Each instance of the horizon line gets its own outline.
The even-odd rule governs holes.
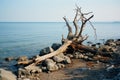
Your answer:
[[[18,23],[16,22],[21,23],[28,23],[26,22],[31,23],[40,23],[49,22],[53,23],[51,22],[55,23],[53,22],[59,22],[57,23],[62,22],[63,23],[65,21],[0,21],[1,24],[2,22],[9,23],[13,23],[11,22],[16,23],[14,22]],[[111,22],[120,23],[120,21],[90,21],[93,22]],[[73,21],[68,21],[71,23]]]

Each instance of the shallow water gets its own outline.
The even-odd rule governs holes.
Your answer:
[[[16,57],[24,55],[30,56],[29,57],[34,55],[39,54],[40,49],[45,48],[43,47],[51,46],[53,42],[54,43],[61,43],[61,35],[63,34],[65,38],[67,33],[67,28],[64,22],[30,22],[1,22],[0,25],[0,59],[2,59],[9,56],[12,56]],[[93,24],[96,29],[97,35],[97,41],[94,36],[94,31],[90,25],[88,24],[84,30],[84,31],[83,35],[88,34],[89,36],[88,41],[90,40],[94,42],[100,41],[100,39],[107,39],[111,38],[116,39],[120,38],[120,23],[110,22],[95,22]],[[71,24],[72,26],[72,23]]]

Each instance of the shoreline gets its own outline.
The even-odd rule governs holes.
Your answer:
[[[75,79],[84,80],[99,80],[106,79],[108,77],[110,79],[116,78],[116,77],[120,72],[120,63],[116,62],[117,60],[118,59],[110,58],[109,56],[107,57],[103,57],[103,61],[101,57],[101,60],[98,60],[100,59],[94,61],[86,59],[74,57],[73,58],[69,58],[71,59],[71,63],[67,64],[64,65],[66,66],[61,68],[61,69],[53,71],[43,71],[39,73],[35,73],[31,75],[33,76],[31,77],[28,75],[27,77],[21,78],[18,77],[20,75],[18,74],[20,66],[15,63],[14,64],[13,66],[17,68],[16,69],[16,70],[13,68],[15,70],[11,72],[13,72],[18,78],[18,80],[27,79],[31,80],[33,79],[40,80],[38,79],[43,80],[49,80],[47,79],[52,80],[77,80]],[[111,41],[110,44],[112,43],[112,47],[114,45],[114,47],[118,48],[116,49],[118,50],[112,53],[118,53],[116,54],[111,54],[115,57],[120,57],[120,43],[120,39],[116,40],[112,39],[110,39],[106,41],[107,44],[107,41]],[[8,63],[9,67],[12,67],[12,66],[10,66],[11,62],[15,60],[15,59],[11,57],[10,59],[10,57],[5,59],[9,62],[5,62]],[[27,59],[27,58],[25,55],[24,58],[23,57],[21,58],[25,59]],[[116,42],[116,45],[116,47],[114,43],[112,42]],[[115,56],[115,55],[119,55],[119,56]],[[67,53],[66,56],[68,56]],[[113,61],[110,60],[113,59]],[[5,68],[6,69],[4,66],[3,69]],[[118,41],[117,43],[116,41]],[[104,45],[106,45],[105,43]],[[103,75],[105,76],[102,76]]]

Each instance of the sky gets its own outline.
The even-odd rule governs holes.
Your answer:
[[[82,11],[85,12],[94,12],[91,14],[94,14],[94,18],[92,18],[92,21],[120,21],[120,0],[0,0],[0,22],[62,22],[64,21],[62,17],[66,16],[69,20],[70,21],[74,20],[72,19],[74,18],[76,5],[79,5],[77,6],[82,7]]]

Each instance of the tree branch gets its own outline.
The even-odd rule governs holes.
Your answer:
[[[73,36],[72,29],[67,20],[64,16],[63,18],[65,21],[68,28],[68,32],[69,30],[67,38],[69,40],[73,39]]]

